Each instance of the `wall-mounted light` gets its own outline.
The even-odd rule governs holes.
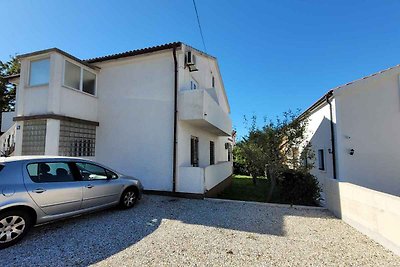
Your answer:
[[[354,155],[355,151],[354,149],[350,149],[349,153],[350,155]]]
[[[331,154],[332,154],[332,149],[330,148],[328,148],[328,153]]]

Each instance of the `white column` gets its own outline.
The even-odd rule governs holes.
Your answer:
[[[14,155],[17,156],[21,156],[22,154],[22,146],[23,128],[23,123],[22,121],[18,121],[17,123],[16,121],[16,125],[15,142],[15,146]]]
[[[58,155],[59,145],[60,125],[60,121],[58,120],[53,119],[49,119],[47,120],[46,129],[46,134],[45,151],[45,155],[53,155],[57,156]]]

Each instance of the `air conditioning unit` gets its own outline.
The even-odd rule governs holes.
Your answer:
[[[187,52],[187,57],[186,64],[189,66],[194,66],[196,63],[196,59],[194,54],[190,51]]]

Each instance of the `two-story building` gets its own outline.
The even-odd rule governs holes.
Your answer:
[[[201,195],[211,194],[228,182],[232,172],[231,140],[232,127],[229,104],[216,58],[180,42],[173,43],[84,60],[79,59],[57,48],[39,51],[19,56],[21,64],[20,77],[12,77],[14,82],[18,84],[16,102],[15,123],[2,137],[3,142],[12,135],[15,142],[14,155],[51,155],[87,157],[109,166],[123,173],[140,178],[146,190],[188,193]]]

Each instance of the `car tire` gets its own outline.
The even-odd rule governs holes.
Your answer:
[[[30,215],[26,212],[22,210],[11,210],[0,213],[0,250],[11,246],[17,243],[24,238],[24,237],[28,232],[32,226],[33,221]]]
[[[132,208],[135,204],[137,200],[138,196],[136,188],[131,187],[129,188],[128,188],[122,193],[119,206],[123,209],[127,209]]]

